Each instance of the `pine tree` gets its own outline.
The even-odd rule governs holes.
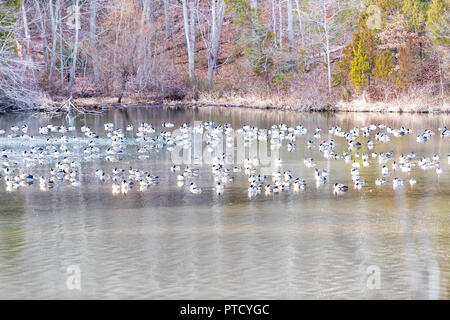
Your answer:
[[[16,22],[17,18],[17,12],[20,6],[20,0],[8,0],[3,3],[0,3],[0,47],[10,50],[15,47],[16,42],[15,35],[12,31],[12,29]]]
[[[342,59],[338,62],[337,67],[337,72],[335,75],[333,80],[335,85],[347,85],[347,84],[349,80],[349,75],[350,65],[353,60],[353,45],[354,44],[350,43],[349,44],[345,46],[342,50]]]
[[[367,56],[363,52],[361,42],[359,42],[357,50],[353,49],[354,58],[350,66],[350,71],[349,75],[351,82],[352,87],[354,88],[355,92],[360,93],[363,88],[367,87],[367,72],[369,69],[369,64],[367,60]]]
[[[369,28],[367,24],[368,15],[366,13],[362,13],[359,17],[357,31],[353,34],[352,45],[352,52],[358,49],[358,46],[361,45],[362,54],[366,56],[366,60],[368,64],[366,86],[371,86],[371,72],[375,64],[376,51],[377,47],[377,38],[375,35],[376,30]]]
[[[427,12],[428,17],[426,25],[426,28],[430,35],[435,45],[448,47],[450,44],[450,40],[449,36],[450,32],[450,23],[449,25],[450,9],[449,0],[432,0]]]
[[[426,19],[425,14],[425,5],[423,1],[417,0],[403,0],[402,11],[403,16],[407,19],[409,27],[412,32],[420,33],[424,31]]]
[[[266,27],[261,17],[261,10],[252,8],[248,0],[225,0],[234,18],[234,23],[236,24],[238,36],[237,43],[242,50],[255,75],[262,77],[269,81],[274,65],[274,58],[276,46],[276,41],[275,36],[271,30]]]
[[[393,61],[392,54],[390,51],[386,50],[381,53],[381,54],[377,56],[374,69],[373,69],[372,73],[376,79],[379,79],[384,81],[388,81],[390,78],[393,70],[395,66]]]

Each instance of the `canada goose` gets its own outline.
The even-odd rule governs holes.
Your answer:
[[[404,185],[403,184],[403,180],[396,177],[393,180],[393,186],[395,187]]]
[[[202,189],[197,186],[193,181],[190,185],[189,189],[191,193],[196,194],[200,194],[202,191]]]
[[[383,184],[386,184],[387,181],[385,177],[383,177],[379,179],[376,179],[375,183],[378,187],[379,186]]]
[[[348,186],[345,185],[340,183],[336,183],[333,185],[333,189],[335,193],[342,192],[346,192],[348,190]]]

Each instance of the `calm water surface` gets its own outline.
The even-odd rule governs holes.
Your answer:
[[[235,128],[248,124],[263,128],[282,123],[292,126],[303,124],[309,133],[297,139],[294,153],[282,148],[283,170],[289,169],[307,182],[307,189],[300,194],[284,193],[267,197],[262,194],[250,200],[247,195],[248,182],[242,173],[220,196],[216,196],[210,165],[200,166],[200,175],[195,180],[203,190],[202,194],[194,195],[176,185],[176,175],[170,173],[171,158],[167,150],[151,151],[149,160],[137,160],[137,147],[131,144],[120,164],[101,160],[83,161],[78,169],[81,174],[81,187],[60,184],[48,192],[39,191],[39,183],[10,192],[6,192],[4,179],[0,183],[0,298],[64,299],[93,298],[209,299],[213,298],[330,299],[450,299],[450,166],[446,158],[450,150],[450,140],[438,137],[438,127],[450,124],[449,115],[298,114],[288,112],[206,108],[184,111],[168,111],[161,108],[133,108],[79,116],[70,119],[64,114],[53,116],[22,114],[0,115],[0,130],[27,123],[31,135],[36,135],[40,126],[51,123],[57,125],[74,123],[78,131],[82,125],[87,125],[104,137],[104,123],[110,122],[123,129],[131,122],[136,127],[143,121],[151,123],[159,133],[162,121],[172,121],[176,127],[199,120],[230,124]],[[339,124],[344,130],[383,122],[393,128],[408,127],[414,131],[411,135],[392,139],[390,143],[376,144],[374,152],[395,151],[394,157],[414,151],[418,157],[440,155],[443,174],[438,177],[434,170],[424,171],[415,166],[410,174],[399,172],[395,175],[406,180],[413,176],[418,184],[393,190],[392,183],[376,187],[374,181],[382,173],[377,160],[370,160],[372,166],[359,169],[367,184],[360,190],[351,189],[338,198],[332,194],[332,182],[351,184],[350,164],[325,158],[317,149],[307,149],[306,145],[316,127],[322,128],[322,141],[328,139],[328,128]],[[109,172],[116,166],[141,168],[160,176],[160,183],[143,192],[132,190],[126,195],[113,196],[110,184],[100,182],[93,173],[99,167]],[[313,169],[304,167],[303,158],[314,157],[318,168],[329,170],[329,182],[318,189],[314,184]],[[66,284],[68,266],[80,267],[81,290],[69,290]],[[21,138],[9,139],[5,135],[0,138],[0,149],[24,150],[29,143]],[[380,289],[370,289],[368,270],[371,266],[380,269]],[[428,128],[437,133],[430,141],[418,145],[414,138]],[[348,146],[343,138],[333,137],[341,153]],[[50,166],[34,170],[49,171]]]

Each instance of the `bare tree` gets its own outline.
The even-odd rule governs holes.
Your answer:
[[[188,5],[188,0],[182,0],[183,4],[183,15],[185,35],[187,49],[188,55],[188,60],[189,78],[192,84],[195,79],[195,19],[195,14],[196,0],[189,0],[189,8]]]
[[[340,16],[344,12],[355,12],[356,16],[359,12],[353,7],[357,4],[357,0],[321,0],[313,4],[310,4],[310,12],[307,17],[308,22],[311,24],[310,29],[313,32],[308,32],[310,49],[315,50],[319,50],[322,52],[311,56],[318,58],[325,58],[327,86],[328,94],[332,96],[332,85],[331,62],[332,64],[331,54],[342,49],[345,42],[347,26],[348,22]]]
[[[97,0],[90,0],[90,25],[89,23],[90,28],[89,35],[90,37],[90,41],[92,49],[92,63],[94,78],[94,83],[98,83],[100,78],[99,71],[98,59],[97,46],[97,14],[98,4]]]
[[[139,85],[139,90],[143,90],[148,84],[152,77],[152,41],[151,37],[152,31],[152,25],[151,12],[152,0],[143,0],[143,5],[140,24],[141,24],[139,47],[139,55],[140,59],[137,73]]]
[[[288,35],[288,37],[290,48],[288,49],[293,50],[295,47],[294,30],[293,25],[293,9],[292,0],[288,0],[287,3],[287,9],[288,25],[287,29]]]
[[[281,0],[278,4],[279,14],[279,45],[282,50],[283,47],[283,22],[282,7]]]
[[[170,0],[163,0],[164,16],[165,30],[165,34],[166,38],[169,38],[170,30],[172,24],[172,20],[170,14]]]
[[[211,0],[211,15],[212,19],[211,26],[211,30],[209,38],[208,55],[208,77],[210,86],[212,85],[213,79],[213,73],[217,65],[218,54],[219,46],[224,17],[224,12],[225,6],[223,0]]]
[[[296,4],[296,9],[298,17],[299,25],[299,29],[301,41],[301,45],[303,49],[305,46],[304,36],[303,31],[302,20],[300,6],[299,0],[295,0]]]
[[[331,77],[331,69],[330,56],[329,35],[328,31],[327,4],[327,0],[322,0],[323,20],[323,27],[325,39],[325,47],[327,66],[328,91],[329,96],[330,95],[332,94]]]
[[[42,103],[45,98],[44,93],[40,89],[30,71],[34,70],[35,66],[31,59],[26,59],[21,53],[21,46],[17,38],[15,37],[16,33],[25,32],[25,37],[27,37],[25,30],[19,28],[17,20],[19,13],[12,9],[6,4],[0,2],[0,33],[2,36],[0,43],[0,108],[21,108],[23,109],[36,107]],[[26,9],[22,6],[21,10],[22,17]],[[29,24],[24,23],[24,28]]]
[[[277,21],[276,4],[276,0],[270,0],[271,8],[271,19],[272,31],[275,38],[276,38],[277,32]]]
[[[52,42],[51,53],[50,66],[49,79],[52,79],[55,68],[56,63],[57,51],[56,53],[57,37],[57,27],[58,29],[56,13],[59,11],[57,7],[56,9],[54,6],[53,0],[49,0],[48,6],[49,6],[50,19],[51,23],[51,36]],[[59,1],[58,0],[57,5],[59,5]]]
[[[48,42],[46,30],[45,16],[41,10],[43,10],[40,5],[39,0],[34,0],[35,10],[38,18],[37,23],[40,30],[42,41],[43,52],[45,63],[46,69],[48,70],[49,63],[48,48]]]
[[[28,23],[27,14],[25,6],[25,1],[21,1],[21,8],[23,27],[25,39],[25,44],[26,52],[25,56],[27,60],[30,59],[31,59],[30,52],[30,39],[31,41]]]
[[[74,27],[75,31],[74,42],[72,54],[72,65],[70,71],[70,73],[69,86],[68,86],[70,94],[70,97],[72,97],[72,93],[73,85],[75,77],[77,61],[78,57],[79,37],[79,29],[81,28],[80,19],[80,5],[79,7],[80,0],[76,0],[73,10]]]
[[[64,69],[63,48],[63,32],[62,15],[62,11],[61,0],[57,0],[58,16],[58,23],[60,27],[59,30],[59,48],[60,74],[60,86],[62,90],[64,86]]]

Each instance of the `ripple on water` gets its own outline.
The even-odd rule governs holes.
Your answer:
[[[131,121],[137,128],[143,121],[152,122],[158,132],[160,123],[169,120],[177,126],[194,120],[228,122],[235,128],[249,123],[266,128],[282,122],[291,125],[303,124],[309,129],[308,137],[298,137],[295,152],[282,151],[284,166],[306,180],[307,188],[304,192],[263,196],[248,200],[246,179],[237,177],[220,198],[215,194],[209,166],[203,166],[196,181],[204,192],[196,196],[176,186],[176,177],[167,170],[172,161],[165,152],[151,153],[148,161],[138,160],[132,139],[128,139],[127,152],[117,164],[94,159],[80,163],[81,187],[60,184],[46,192],[40,191],[38,184],[9,193],[5,192],[4,181],[0,182],[0,298],[56,298],[60,299],[99,298],[208,299],[213,298],[322,299],[408,299],[449,298],[450,278],[449,240],[450,168],[446,157],[450,150],[450,141],[434,136],[431,141],[418,145],[414,136],[427,128],[435,129],[449,122],[449,115],[302,114],[253,110],[205,109],[175,112],[158,109],[133,109],[109,111],[100,116],[88,115],[73,119],[77,128],[85,124],[104,137],[104,123],[111,122],[122,129]],[[392,183],[379,187],[373,183],[381,174],[378,160],[370,160],[369,168],[361,168],[361,177],[368,182],[361,190],[350,190],[342,196],[332,196],[331,185],[334,180],[351,185],[349,164],[325,159],[317,148],[307,149],[306,143],[315,127],[322,127],[322,140],[328,139],[326,129],[339,124],[345,129],[373,123],[386,123],[395,128],[406,126],[414,130],[412,135],[394,139],[388,144],[376,144],[374,152],[395,151],[395,156],[415,151],[418,157],[439,154],[444,172],[439,178],[434,171],[423,171],[415,167],[410,174],[395,171],[395,175],[407,181],[412,176],[418,181],[413,188],[408,184],[393,191]],[[143,192],[133,189],[125,196],[112,196],[110,184],[102,184],[92,174],[98,167],[110,172],[113,168],[130,166],[150,171],[161,178],[159,184]],[[0,129],[27,121],[31,135],[43,124],[62,124],[62,118],[33,118],[23,115],[1,115]],[[0,149],[11,148],[16,152],[10,158],[20,160],[22,151],[41,141],[12,140],[0,136]],[[328,183],[316,189],[312,169],[302,165],[306,156],[314,157],[318,169],[327,169],[330,174]],[[81,290],[67,290],[67,266],[78,265],[81,271]],[[381,289],[370,290],[367,284],[369,266],[379,266]],[[346,141],[335,138],[337,148],[341,153],[346,147]],[[50,166],[36,166],[36,176],[49,170]],[[101,138],[96,143],[103,149],[107,148],[108,140]],[[88,143],[82,135],[77,143]],[[82,159],[81,154],[74,154],[74,159]]]

